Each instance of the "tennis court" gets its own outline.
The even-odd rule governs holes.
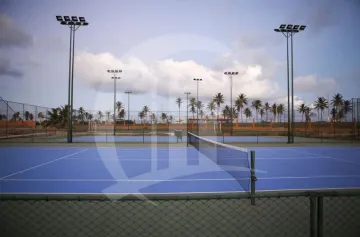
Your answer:
[[[0,181],[1,193],[35,193],[100,194],[104,193],[133,194],[179,194],[240,192],[249,191],[250,177],[250,166],[248,153],[243,149],[235,150],[229,147],[222,147],[218,144],[214,146],[201,146],[201,154],[195,146],[170,148],[126,148],[104,147],[13,147],[1,148],[0,163]],[[325,189],[360,188],[360,148],[356,147],[257,147],[248,149],[255,150],[256,191],[304,190],[315,189]]]

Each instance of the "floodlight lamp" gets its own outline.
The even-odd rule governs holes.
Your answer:
[[[80,27],[81,23],[82,22],[75,22],[74,21],[75,25],[79,25]]]
[[[74,22],[78,21],[78,17],[77,16],[73,16],[71,17],[72,21],[76,21]]]
[[[56,16],[57,21],[62,22],[60,21],[64,21],[63,20],[62,16]]]
[[[110,73],[110,70],[107,70],[108,73]]]
[[[61,21],[62,26],[63,25],[67,25],[67,22],[63,21]]]
[[[68,22],[69,21],[71,21],[69,16],[64,16],[64,20]]]
[[[229,72],[224,72],[225,75],[229,74],[227,73]]]
[[[300,26],[298,25],[294,25],[293,28],[294,30],[298,30]]]
[[[301,31],[305,30],[306,26],[305,25],[301,25],[300,28]]]
[[[87,22],[83,22],[82,25],[85,26],[89,25],[89,23]]]
[[[81,22],[85,22],[85,20],[86,22],[85,17],[79,17],[79,19]]]
[[[280,32],[288,32],[288,30],[286,29],[280,29]]]
[[[293,26],[294,25],[291,24],[287,25],[286,29],[291,30]]]
[[[70,21],[69,23],[68,21],[68,25],[74,25],[74,22]]]
[[[111,70],[111,73],[114,73],[114,70]]]
[[[275,32],[280,32],[280,29],[274,29]]]
[[[114,70],[115,73],[118,73],[118,70]]]
[[[235,75],[238,75],[238,72],[235,72]]]
[[[281,24],[279,28],[280,29],[285,29],[286,25],[287,24]]]

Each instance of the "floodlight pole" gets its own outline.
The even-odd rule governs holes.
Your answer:
[[[72,126],[73,106],[73,98],[74,64],[74,58],[75,36],[75,31],[81,27],[79,26],[86,26],[90,24],[86,21],[84,17],[82,17],[72,16],[71,18],[68,16],[56,16],[57,21],[62,25],[65,25],[69,26],[70,30],[70,43],[69,52],[70,50],[69,57],[69,71],[68,94],[68,128],[67,141],[68,143],[72,143]]]
[[[186,125],[188,131],[188,110],[189,106],[188,102],[188,98],[191,93],[190,92],[186,92],[183,94],[186,94],[187,103],[187,107],[186,120]]]
[[[116,80],[122,79],[119,77],[117,77],[117,74],[122,72],[122,70],[107,70],[107,72],[112,74],[114,75],[110,78],[114,80],[114,109],[113,120],[114,124],[113,131],[114,138],[115,140],[116,132]]]
[[[293,62],[293,36],[294,34],[299,32],[305,30],[306,26],[302,25],[301,26],[299,25],[283,24],[278,28],[273,30],[276,32],[280,32],[286,37],[287,41],[287,74],[288,96],[288,143],[294,143],[295,129],[295,122],[294,101],[294,83]],[[291,40],[291,120],[290,117],[290,86],[289,65],[289,36]],[[291,128],[290,126],[291,123]]]
[[[203,80],[200,78],[194,78],[193,80],[197,82],[197,101],[196,105],[197,109],[197,132],[199,135],[199,97],[198,99],[199,91],[199,82]]]
[[[224,72],[224,74],[229,76],[230,80],[230,114],[231,122],[231,126],[230,133],[232,137],[233,134],[233,100],[232,95],[233,79],[233,75],[238,75],[238,72]]]
[[[127,94],[128,94],[128,122],[127,120],[128,126],[128,131],[130,127],[129,126],[130,122],[129,124],[130,118],[130,94],[133,92],[129,91],[124,92]]]

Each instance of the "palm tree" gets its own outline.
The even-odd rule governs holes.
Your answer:
[[[7,120],[7,116],[3,114],[0,114],[0,120]]]
[[[271,112],[273,113],[274,117],[274,122],[278,121],[276,120],[278,112],[278,110],[277,112],[278,107],[276,103],[274,103],[271,107]]]
[[[30,111],[29,113],[29,111],[25,111],[24,113],[24,117],[26,121],[29,120]]]
[[[144,120],[145,115],[144,111],[140,111],[138,115],[140,119],[141,123],[143,123],[143,118]]]
[[[179,121],[179,125],[180,123],[180,109],[182,101],[182,99],[181,98],[177,98],[176,101],[177,106],[178,104],[179,112],[179,120],[178,118]]]
[[[265,109],[263,108],[261,108],[259,112],[261,117],[261,121],[263,121],[263,117],[265,114]]]
[[[97,113],[99,121],[101,121],[102,117],[103,119],[103,115],[102,111],[98,111],[98,113]]]
[[[32,121],[33,121],[34,117],[35,116],[31,113],[29,113],[29,120]]]
[[[121,101],[117,101],[116,104],[116,109],[118,113],[119,113],[122,108],[123,110],[123,103]]]
[[[285,105],[281,103],[282,104],[279,104],[277,108],[277,112],[279,117],[279,121],[281,124],[281,118],[285,111]]]
[[[85,111],[83,107],[80,107],[78,111],[78,118],[83,124],[85,120]]]
[[[321,120],[322,122],[322,117],[324,109],[327,109],[328,107],[328,100],[327,102],[326,98],[322,97],[318,97],[314,104],[314,108],[317,110],[318,116],[318,121],[320,121]],[[319,116],[320,116],[320,120],[319,120]],[[320,110],[320,114],[319,112]]]
[[[207,106],[207,108],[210,112],[211,117],[213,118],[214,114],[213,112],[215,109],[215,102],[214,101],[210,101]]]
[[[337,114],[338,113],[335,108],[332,108],[330,113],[334,122],[335,120],[336,122]]]
[[[21,112],[15,112],[12,116],[11,121],[16,121],[21,120],[20,113]]]
[[[145,121],[147,121],[147,116],[150,111],[150,110],[148,106],[144,106],[142,111],[144,112]]]
[[[338,113],[340,109],[344,102],[343,99],[343,95],[339,93],[338,93],[334,95],[331,101],[331,105],[335,108]]]
[[[216,104],[217,108],[217,117],[219,120],[220,107],[222,103],[223,105],[224,101],[224,97],[222,93],[219,93],[215,94],[215,95],[213,99],[213,102]]]
[[[346,121],[347,114],[352,111],[352,106],[350,100],[345,100],[343,104],[343,112],[345,120]]]
[[[121,109],[121,110],[118,115],[118,117],[121,119],[119,120],[123,120],[125,117],[126,113],[124,109]]]
[[[268,121],[268,111],[271,111],[271,108],[269,103],[267,101],[264,105],[264,109],[266,114],[266,121]]]
[[[205,114],[203,110],[200,110],[199,114],[201,119],[203,119],[203,118]]]
[[[301,115],[302,113],[302,122],[304,122],[304,116],[306,111],[306,107],[308,107],[303,103],[298,107],[298,111]]]
[[[195,118],[194,115],[196,112],[196,108],[197,102],[196,104],[196,99],[195,97],[191,97],[189,101],[190,101],[189,108],[190,106],[190,111],[193,115],[193,119]]]
[[[172,123],[173,117],[174,116],[170,115],[168,120],[169,120],[170,123]]]
[[[260,100],[256,100],[254,101],[253,101],[251,106],[254,108],[255,108],[256,114],[256,121],[258,121],[258,112],[259,110],[262,106],[262,101]]]
[[[224,119],[231,117],[230,116],[230,108],[227,104],[222,111],[222,115]]]
[[[248,99],[245,94],[241,93],[242,94],[238,95],[237,99],[235,101],[235,106],[237,110],[240,114],[241,118],[241,122],[243,122],[242,116],[243,112],[242,114],[242,110],[246,104],[247,106],[248,104]]]
[[[42,122],[45,117],[43,113],[44,112],[39,112],[37,116],[40,121],[40,125]]]
[[[246,123],[247,121],[249,120],[247,119],[252,117],[252,112],[249,108],[245,108],[244,113],[244,114],[246,118]]]
[[[161,115],[161,119],[164,121],[168,119],[168,117],[166,113],[162,113]]]
[[[47,111],[49,120],[48,118],[45,125],[46,127],[50,126],[54,126],[59,128],[63,128],[67,126],[67,124],[69,113],[69,109],[70,109],[68,105],[67,105],[56,108],[54,108],[49,111]]]
[[[153,124],[155,123],[156,117],[155,113],[152,113],[150,117]]]

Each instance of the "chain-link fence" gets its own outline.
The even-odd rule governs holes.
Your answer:
[[[139,200],[132,197],[103,196],[75,195],[70,196],[58,195],[51,196],[15,195],[2,195],[0,201],[1,214],[0,219],[0,232],[2,237],[23,236],[87,236],[195,236],[261,236],[338,237],[356,237],[360,236],[359,222],[360,218],[360,189],[350,191],[329,191],[260,193],[256,194],[255,205],[250,205],[250,197],[244,194],[211,195],[207,196],[201,195],[185,196],[181,195],[171,196],[147,196],[148,199]]]

